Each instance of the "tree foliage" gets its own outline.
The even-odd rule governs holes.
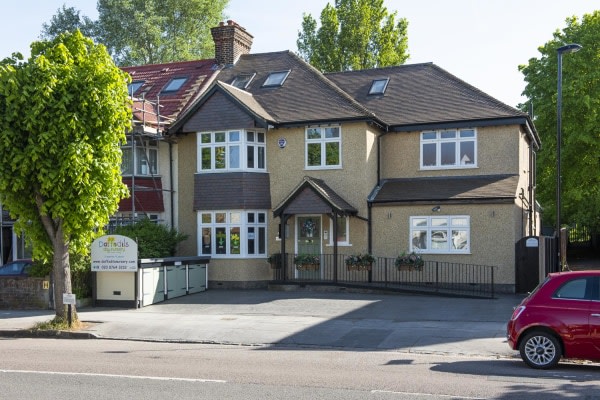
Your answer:
[[[600,11],[596,11],[591,14],[587,14],[580,20],[576,17],[571,17],[566,20],[566,27],[561,31],[555,31],[552,39],[539,48],[541,54],[540,58],[532,58],[527,65],[519,66],[527,83],[523,94],[528,98],[528,104],[523,105],[525,109],[532,105],[535,114],[534,121],[542,141],[542,148],[537,157],[537,188],[538,198],[544,209],[545,224],[555,223],[556,209],[556,197],[557,161],[556,157],[557,131],[557,48],[570,43],[580,43],[583,47],[578,53],[562,54],[562,88],[561,193],[561,221],[565,224],[581,224],[600,228],[600,128],[600,70],[598,66],[600,62]]]
[[[116,228],[113,233],[129,237],[135,240],[138,244],[138,252],[140,258],[160,258],[174,256],[175,254],[177,245],[181,242],[187,239],[187,235],[181,234],[174,229],[160,224],[155,223],[146,218],[141,220],[130,226],[123,226]]]
[[[69,252],[84,254],[89,250],[90,243],[117,209],[119,201],[127,195],[127,187],[122,183],[120,173],[121,155],[120,144],[126,140],[125,132],[131,125],[131,113],[127,90],[128,76],[115,65],[104,46],[96,44],[77,31],[58,35],[54,40],[35,42],[31,45],[31,57],[25,61],[19,53],[0,62],[0,201],[16,220],[15,231],[23,233],[32,246],[34,259],[53,262],[54,293],[57,317],[65,317],[61,294],[71,292]]]
[[[143,65],[206,58],[214,55],[214,48],[209,28],[216,26],[223,18],[223,11],[229,0],[98,0],[99,19],[97,25],[97,40],[105,44],[119,65]]]
[[[402,17],[396,22],[397,12],[389,13],[382,0],[336,0],[333,6],[328,3],[321,13],[320,18],[320,27],[310,14],[303,14],[302,30],[298,34],[297,44],[299,55],[316,68],[324,72],[333,72],[349,70],[356,70],[397,65],[403,64],[409,58],[407,33],[408,21]]]
[[[40,37],[45,40],[51,40],[57,37],[60,33],[69,32],[80,30],[84,36],[93,37],[95,36],[95,27],[96,23],[88,17],[81,15],[81,11],[73,7],[67,7],[63,4],[62,8],[59,8],[56,13],[49,22],[42,25],[42,31]]]
[[[224,19],[223,11],[230,0],[98,0],[97,7],[99,14],[97,21],[92,21],[73,7],[59,9],[50,22],[43,25],[42,38],[52,38],[60,32],[79,29],[98,43],[104,44],[117,64],[122,66],[152,64],[207,58],[213,56],[214,50],[210,29]]]

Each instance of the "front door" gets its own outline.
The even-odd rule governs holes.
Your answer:
[[[321,216],[298,216],[296,220],[296,254],[301,255],[312,255],[321,256]],[[297,276],[302,279],[319,279],[321,270],[320,266],[316,269],[311,266],[296,268]]]

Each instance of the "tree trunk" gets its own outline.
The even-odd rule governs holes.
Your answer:
[[[55,314],[57,318],[67,320],[67,306],[64,305],[63,300],[63,294],[68,293],[68,294],[72,293],[70,266],[68,246],[63,237],[61,229],[54,238],[53,243],[53,249],[54,253],[53,258],[53,270]],[[76,312],[75,305],[72,305],[72,309],[73,321],[76,320]]]

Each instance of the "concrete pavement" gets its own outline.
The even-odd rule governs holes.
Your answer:
[[[509,349],[505,339],[505,327],[514,307],[520,302],[523,296],[501,295],[495,299],[473,299],[416,295],[308,291],[224,290],[209,290],[205,292],[173,299],[139,309],[85,308],[78,310],[80,320],[90,323],[85,330],[62,336],[108,339],[226,344],[254,346],[291,346],[336,348],[342,350],[354,349],[481,356],[515,357],[516,353]],[[50,320],[53,316],[53,311],[24,311],[0,310],[0,336],[21,336],[37,322]]]

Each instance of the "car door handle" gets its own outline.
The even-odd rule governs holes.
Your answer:
[[[591,316],[594,317],[600,317],[600,314],[596,313],[592,313]]]

